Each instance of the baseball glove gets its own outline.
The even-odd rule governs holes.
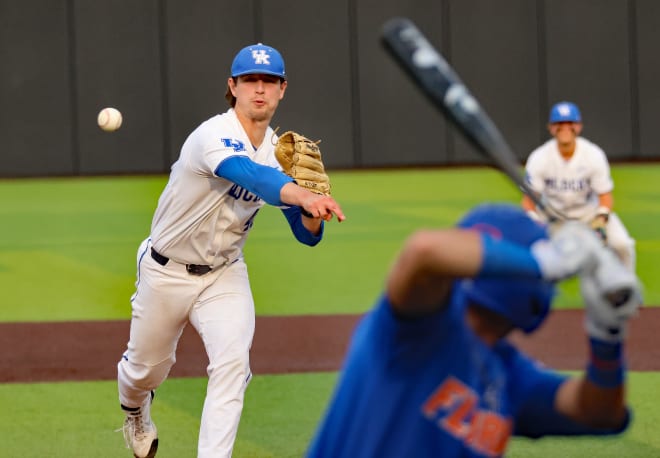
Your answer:
[[[275,146],[275,156],[282,167],[285,174],[293,178],[299,186],[303,187],[315,193],[329,196],[331,188],[328,175],[325,172],[318,143],[310,140],[302,135],[292,131],[287,131],[280,136]]]
[[[604,210],[600,210],[592,220],[590,224],[591,228],[597,233],[603,242],[603,243],[607,243],[607,234],[606,230],[609,217],[609,212]]]

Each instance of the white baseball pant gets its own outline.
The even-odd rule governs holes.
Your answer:
[[[192,324],[202,339],[209,359],[207,391],[202,413],[197,457],[231,457],[243,406],[244,394],[251,377],[249,354],[255,328],[255,313],[246,264],[242,258],[226,267],[202,276],[191,275],[186,270],[185,265],[170,261],[163,267],[150,257],[151,242],[147,238],[138,249],[138,274],[135,293],[131,299],[132,315],[128,347],[118,365],[119,400],[123,406],[132,407],[141,405],[145,398],[166,379],[173,364],[178,341],[188,321]]]

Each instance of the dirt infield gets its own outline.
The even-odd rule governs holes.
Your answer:
[[[116,378],[116,365],[126,345],[129,329],[129,321],[96,321],[92,322],[31,323],[0,323],[0,383],[90,380],[107,380]],[[266,374],[332,371],[339,369],[351,334],[361,315],[332,315],[326,316],[258,317],[251,358],[252,371],[256,374]],[[531,336],[516,334],[511,338],[524,350],[549,366],[559,369],[582,369],[588,354],[582,324],[582,311],[555,311],[539,331]],[[644,308],[638,317],[631,322],[629,339],[626,348],[629,369],[636,371],[660,371],[660,349],[656,335],[660,330],[660,308]],[[201,341],[192,328],[187,326],[178,348],[177,361],[170,375],[174,377],[196,377],[205,375],[207,360]]]

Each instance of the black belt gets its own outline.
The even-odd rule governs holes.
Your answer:
[[[201,276],[206,274],[212,270],[211,266],[206,265],[186,264],[186,268],[187,272],[193,275]],[[166,257],[157,252],[152,246],[151,249],[151,256],[159,265],[165,266],[169,262],[169,258]]]

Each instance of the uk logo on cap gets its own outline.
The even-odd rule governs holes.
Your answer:
[[[263,74],[274,75],[286,80],[286,76],[283,58],[275,48],[259,43],[254,45],[248,46],[239,51],[232,64],[231,71],[231,76],[234,77],[251,74]]]
[[[559,102],[552,107],[549,118],[549,123],[568,122],[581,122],[581,114],[578,108],[574,103],[568,102]]]
[[[252,52],[252,56],[254,60],[255,64],[261,64],[270,65],[270,60],[269,62],[270,57],[266,52],[265,50],[253,50]]]
[[[558,105],[557,109],[562,116],[566,116],[570,115],[571,111],[571,107],[567,104],[563,103],[565,104],[562,104]]]

